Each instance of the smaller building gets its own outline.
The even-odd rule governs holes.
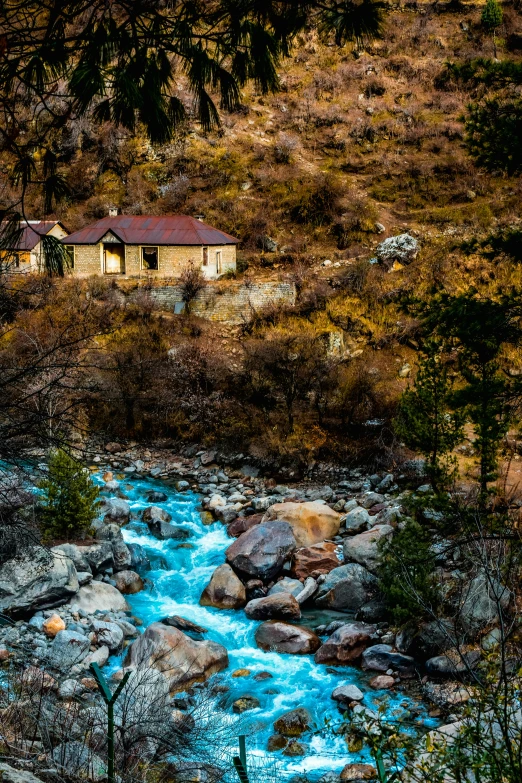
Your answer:
[[[107,276],[177,278],[189,262],[197,266],[208,279],[214,279],[228,271],[236,269],[236,246],[239,240],[205,223],[200,219],[184,215],[158,217],[114,215],[112,209],[109,216],[66,237],[64,241],[70,249],[72,272],[79,277],[101,274]]]
[[[7,247],[3,249],[2,254],[15,271],[37,273],[44,269],[44,257],[42,243],[42,237],[46,235],[55,237],[61,241],[67,238],[68,232],[60,221],[30,220],[21,224],[21,233],[14,247]]]

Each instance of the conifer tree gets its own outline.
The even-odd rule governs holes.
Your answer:
[[[481,17],[482,24],[487,31],[492,35],[494,50],[494,57],[497,58],[496,42],[496,38],[495,36],[497,28],[502,24],[503,18],[503,12],[498,0],[487,0],[486,4],[483,10]]]
[[[87,470],[61,448],[51,453],[48,464],[48,476],[39,483],[42,491],[40,515],[44,539],[48,540],[64,538],[73,538],[89,532],[97,512],[99,490],[92,482]]]

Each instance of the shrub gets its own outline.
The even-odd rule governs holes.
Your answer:
[[[435,559],[431,549],[431,542],[429,536],[420,524],[413,520],[408,520],[404,528],[396,533],[394,537],[383,547],[383,555],[380,576],[380,585],[391,613],[396,623],[400,624],[423,616],[427,608],[434,609],[438,602],[438,594],[434,579]]]
[[[40,484],[42,495],[40,514],[42,531],[45,540],[76,537],[83,533],[89,533],[97,512],[99,490],[92,482],[86,469],[62,449],[58,449],[50,455],[48,466],[48,475]]]

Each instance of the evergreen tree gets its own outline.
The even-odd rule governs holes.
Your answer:
[[[494,49],[494,56],[496,59],[497,55],[495,33],[497,28],[502,24],[503,16],[502,8],[497,0],[487,0],[481,16],[481,22],[485,29],[492,34]]]
[[[443,488],[448,482],[454,470],[454,463],[449,454],[463,438],[463,429],[464,417],[461,411],[450,411],[450,401],[453,384],[449,377],[441,343],[435,340],[428,340],[425,345],[413,387],[404,392],[399,403],[399,411],[395,423],[396,432],[410,447],[423,453],[427,461],[427,469],[435,492]]]
[[[39,483],[42,493],[40,515],[44,539],[49,540],[60,538],[68,539],[90,531],[91,526],[97,514],[99,490],[92,482],[86,469],[63,450],[59,449],[51,453],[48,464],[48,476]]]

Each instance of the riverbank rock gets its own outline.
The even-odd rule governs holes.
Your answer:
[[[475,634],[490,623],[498,620],[499,605],[504,612],[508,607],[512,596],[509,589],[496,580],[482,573],[471,580],[463,592],[463,598],[460,608],[459,616],[464,630],[470,633]]]
[[[124,667],[132,669],[142,669],[153,668],[160,672],[166,680],[171,693],[183,690],[195,683],[203,681],[212,675],[228,667],[228,651],[220,644],[210,641],[195,641],[178,629],[158,623],[152,623],[129,649],[124,662]]]
[[[97,539],[101,541],[109,541],[112,549],[115,570],[120,571],[126,570],[130,567],[132,560],[132,556],[130,551],[124,541],[121,529],[117,524],[112,523],[103,526],[97,529],[96,534]]]
[[[110,611],[115,612],[124,611],[128,611],[129,607],[124,597],[116,588],[109,584],[103,582],[93,581],[93,582],[80,588],[76,596],[70,601],[69,606],[71,610],[75,611],[82,610],[88,614],[93,614],[97,611]]]
[[[262,623],[256,630],[255,637],[257,646],[262,650],[302,655],[311,654],[317,651],[321,644],[319,637],[310,629],[303,626],[293,626],[287,623],[273,620]]]
[[[272,595],[283,592],[285,593],[289,593],[295,597],[301,593],[303,589],[303,583],[299,580],[288,577],[283,577],[270,588],[268,594]]]
[[[352,684],[342,685],[335,688],[331,695],[332,699],[339,703],[340,707],[348,707],[353,701],[358,702],[363,700],[364,696],[363,692],[356,686]]]
[[[371,765],[362,763],[355,763],[353,764],[349,764],[344,767],[340,774],[340,781],[352,781],[353,783],[357,783],[360,781],[373,780],[377,780],[378,776],[376,768]]]
[[[280,592],[275,594],[252,600],[246,605],[245,610],[247,617],[254,620],[266,620],[273,619],[293,621],[299,620],[301,616],[300,606],[295,597],[289,593]]]
[[[226,560],[236,570],[252,577],[267,580],[277,575],[288,558],[296,548],[296,542],[290,526],[286,521],[274,521],[267,524],[263,523],[252,528],[241,535],[226,551]]]
[[[341,565],[335,550],[337,545],[332,542],[322,542],[315,545],[298,549],[294,553],[292,561],[292,574],[299,579],[306,579],[309,575],[327,574],[335,568]]]
[[[369,527],[371,527],[372,519],[367,510],[361,506],[358,506],[347,513],[343,520],[343,526],[350,535],[355,535],[365,530]]]
[[[393,536],[394,530],[390,525],[378,525],[369,530],[344,540],[343,549],[345,561],[358,563],[367,569],[372,572],[377,569],[380,561],[380,542]]]
[[[260,704],[259,700],[255,697],[251,696],[243,696],[233,702],[232,711],[236,714],[241,714],[244,712],[259,708]]]
[[[104,522],[109,523],[113,522],[119,525],[124,525],[130,520],[130,506],[128,502],[121,498],[111,497],[113,498],[103,499],[101,509],[104,514]]]
[[[391,270],[395,262],[401,265],[409,265],[417,257],[419,250],[419,244],[417,240],[407,233],[404,233],[393,237],[389,237],[379,244],[376,251],[376,256],[378,260],[386,269]]]
[[[361,565],[356,563],[350,563],[333,569],[327,576],[325,580],[320,584],[314,601],[317,606],[343,611],[355,612],[368,603],[374,598],[378,590],[378,579]]]
[[[455,677],[466,674],[474,669],[481,658],[481,654],[479,650],[471,650],[461,654],[456,648],[452,650],[448,650],[445,654],[433,657],[426,661],[426,671],[429,675],[439,677]]]
[[[52,552],[67,557],[73,562],[77,572],[91,572],[91,568],[82,551],[82,548],[74,544],[69,543],[65,543],[56,546],[51,549]]]
[[[243,533],[255,526],[261,523],[263,516],[262,514],[254,514],[247,517],[237,517],[228,525],[227,530],[228,535],[233,538],[237,538]]]
[[[327,505],[311,501],[313,502],[296,503],[290,502],[273,504],[267,511],[263,519],[263,524],[275,520],[283,520],[290,525],[298,547],[309,547],[335,537],[339,532],[341,516]]]
[[[285,713],[274,722],[274,730],[280,735],[287,737],[299,737],[309,729],[311,724],[311,715],[305,708],[298,708]]]
[[[316,663],[341,664],[349,664],[358,659],[366,648],[370,646],[372,641],[375,637],[376,627],[360,622],[353,622],[338,628],[319,649],[315,655],[315,659]]]
[[[383,644],[378,644],[367,648],[362,655],[362,668],[366,670],[371,670],[381,672],[386,672],[389,670],[398,671],[400,674],[408,676],[415,674],[416,668],[415,660],[411,657],[394,651],[391,645]]]
[[[49,550],[43,547],[35,546],[13,559],[7,561],[0,566],[0,612],[13,616],[32,614],[39,609],[51,608],[63,604],[78,592],[79,586],[76,568],[72,560],[60,552]]]
[[[61,671],[68,671],[75,665],[81,663],[89,652],[90,642],[89,638],[83,634],[67,630],[61,630],[56,635],[51,646],[49,657],[49,662],[52,667]]]
[[[392,688],[395,684],[395,678],[392,676],[383,674],[385,675],[378,675],[372,678],[369,683],[370,687],[376,690],[386,690]]]
[[[208,585],[204,590],[199,601],[200,605],[205,606],[213,606],[222,609],[239,609],[246,605],[247,600],[245,587],[229,564],[223,564],[215,570]]]
[[[59,632],[66,629],[66,625],[63,619],[57,614],[53,614],[43,622],[42,629],[47,637],[54,638],[57,634]]]
[[[139,574],[130,570],[124,570],[117,573],[114,578],[116,583],[116,587],[122,594],[134,594],[141,591],[144,586],[143,580]]]

